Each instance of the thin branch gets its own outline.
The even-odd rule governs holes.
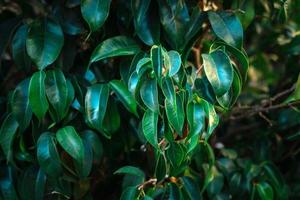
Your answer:
[[[138,190],[141,190],[146,187],[146,186],[152,184],[150,185],[155,185],[157,183],[157,179],[156,178],[152,178],[148,180],[138,186]]]

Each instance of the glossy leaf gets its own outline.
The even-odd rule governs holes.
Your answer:
[[[206,115],[207,119],[208,117],[208,123],[207,130],[208,136],[207,134],[206,139],[208,139],[208,138],[212,133],[219,123],[219,117],[216,112],[212,104],[211,104],[204,100],[201,100],[201,103],[203,103]]]
[[[136,167],[130,166],[126,166],[122,167],[113,173],[116,174],[129,174],[131,175],[145,178],[145,175],[143,171]]]
[[[111,80],[109,84],[112,89],[116,94],[120,100],[123,104],[128,110],[136,115],[137,115],[137,105],[135,100],[123,82],[118,80]]]
[[[174,76],[180,69],[181,65],[181,59],[180,54],[176,51],[172,51],[174,50],[167,52],[167,55],[168,59],[167,57],[168,62],[166,63],[165,61],[165,67],[169,70],[168,73],[170,77]]]
[[[46,76],[45,72],[41,71],[37,72],[35,72],[32,76],[29,85],[29,103],[31,107],[33,112],[37,117],[40,121],[43,118],[47,111],[49,107],[49,106],[48,102],[46,98],[45,85],[45,80]]]
[[[171,102],[166,99],[165,102],[165,106],[167,117],[169,122],[175,130],[181,137],[182,135],[182,131],[184,123],[185,116],[184,113],[183,103],[181,97],[182,96],[177,95],[176,97],[176,101]]]
[[[164,95],[169,102],[173,102],[176,101],[175,89],[172,79],[168,77],[164,77],[166,78],[163,78],[162,82],[162,86],[161,88]]]
[[[44,194],[46,185],[46,181],[47,179],[46,174],[42,171],[44,170],[39,169],[39,171],[38,171],[35,183],[35,200],[43,200],[44,198]]]
[[[137,193],[137,187],[135,186],[131,186],[133,187],[129,187],[125,189],[122,193],[121,198],[120,196],[120,200],[131,200],[135,199],[135,197]]]
[[[206,75],[209,81],[213,88],[216,95],[220,97],[221,96],[225,94],[230,88],[233,80],[233,71],[232,66],[228,57],[224,52],[220,50],[217,50],[209,54],[202,54],[204,69]]]
[[[34,21],[30,26],[26,42],[26,46],[27,52],[30,57],[40,70],[44,69],[46,67],[54,62],[57,58],[63,46],[64,42],[64,36],[61,28],[59,24],[55,21],[49,18],[44,18],[46,19],[38,20]]]
[[[194,179],[188,176],[184,176],[183,178],[182,176],[183,186],[188,195],[191,200],[201,200],[202,198],[200,194],[200,192],[199,187]]]
[[[104,84],[97,84],[88,88],[85,98],[85,112],[87,121],[89,126],[101,132],[102,130],[102,122],[104,118],[107,107],[107,105],[109,94],[109,89],[108,85]],[[111,137],[109,136],[108,136],[106,137]]]
[[[37,159],[40,166],[42,170],[50,176],[57,176],[61,174],[62,172],[62,167],[60,162],[60,158],[56,147],[54,133],[46,132],[42,134],[41,135],[37,142]]]
[[[152,111],[155,112],[159,112],[158,94],[157,84],[155,80],[153,79],[149,80],[149,79],[145,81],[144,81],[142,85],[140,90],[140,94],[141,98],[146,106]]]
[[[134,23],[135,30],[140,39],[146,44],[150,46],[158,43],[159,41],[160,34],[159,23],[156,19],[158,18],[155,18],[151,17],[154,13],[150,11],[150,6],[151,0],[132,0],[131,2],[131,6],[133,15]]]
[[[6,158],[7,162],[12,163],[13,161],[13,145],[14,139],[16,135],[19,125],[17,121],[15,119],[12,114],[9,114],[4,121],[1,127],[0,132],[0,142],[2,150]]]
[[[157,79],[160,80],[161,80],[162,76],[163,66],[163,59],[162,48],[158,46],[153,46],[150,51],[150,54],[152,66]]]
[[[140,49],[136,42],[132,39],[128,37],[124,36],[115,36],[115,37],[107,39],[98,45],[94,50],[92,54],[90,59],[90,63],[96,62],[103,59],[113,57],[120,56],[133,55],[139,52],[141,50]]]
[[[92,148],[93,154],[93,161],[97,163],[101,163],[100,162],[102,158],[103,152],[103,146],[101,141],[98,135],[94,132],[90,130],[87,130],[82,133],[82,140],[89,144]]]
[[[166,152],[167,157],[170,162],[173,166],[174,167],[178,167],[183,161],[185,157],[185,153],[183,149],[180,144],[179,144],[175,142],[173,143],[171,143],[169,148]]]
[[[257,184],[256,187],[259,195],[262,200],[270,200],[274,199],[274,196],[272,187],[266,182],[261,182]]]
[[[82,140],[79,136],[75,129],[71,126],[67,126],[62,128],[57,131],[56,136],[57,140],[61,146],[70,156],[74,158],[77,162],[82,163],[84,159],[84,146]]]
[[[11,100],[11,106],[12,114],[19,124],[20,132],[22,132],[29,126],[32,116],[32,110],[30,105],[29,104],[29,85],[30,79],[26,79],[21,82],[18,85],[15,89],[12,95]]]
[[[74,91],[73,93],[68,91],[74,90],[72,85],[68,85],[64,75],[62,71],[58,70],[48,70],[46,74],[45,84],[46,90],[46,94],[49,101],[55,111],[55,116],[57,117],[57,121],[58,121],[65,117],[67,109],[72,101],[74,97]],[[70,98],[69,96],[70,93]]]
[[[157,148],[158,147],[157,130],[158,118],[158,114],[154,112],[149,109],[145,112],[145,113],[142,120],[142,125],[143,133],[147,141],[153,146]]]
[[[211,11],[209,12],[208,13],[208,17],[213,30],[216,35],[227,43],[239,49],[241,49],[243,40],[243,29],[241,24],[239,20],[235,15],[234,13],[224,12],[226,11],[215,12]]]
[[[108,16],[111,2],[111,0],[81,0],[81,12],[84,19],[88,24],[91,31],[94,32],[100,28],[104,23],[106,20]]]
[[[87,141],[83,139],[82,138],[82,142],[84,147],[83,152],[84,150],[84,160],[83,158],[82,162],[75,161],[74,164],[80,177],[82,178],[87,177],[90,173],[92,169],[93,159],[93,152],[92,145]]]
[[[12,41],[12,52],[13,58],[18,67],[26,71],[30,70],[31,64],[31,60],[27,53],[26,48],[26,40],[28,33],[29,28],[27,24],[25,24],[18,28],[18,29],[16,32]]]
[[[189,138],[193,136],[193,135],[197,135],[200,134],[200,133],[204,127],[205,123],[205,112],[204,105],[200,103],[194,102],[189,102],[187,106],[187,119],[189,127],[189,134],[188,136]]]

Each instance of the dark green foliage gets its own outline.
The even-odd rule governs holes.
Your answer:
[[[299,35],[300,27],[299,2],[290,0],[255,1],[251,0],[214,0],[210,1],[182,0],[52,0],[37,0],[33,1],[0,1],[0,147],[0,199],[11,200],[22,199],[81,199],[85,200],[98,199],[150,200],[253,199],[272,200],[299,199],[300,189],[299,159],[300,117]]]

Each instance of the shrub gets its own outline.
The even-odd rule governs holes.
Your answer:
[[[1,154],[0,199],[191,199],[285,199],[299,197],[299,184],[290,185],[298,180],[297,165],[299,129],[300,120],[299,109],[300,90],[299,68],[289,70],[287,66],[299,64],[299,15],[296,11],[300,4],[292,1],[281,1],[261,2],[238,0],[229,1],[139,0],[126,1],[92,0],[36,1],[2,1],[0,18],[1,92],[1,121],[0,138]],[[285,159],[293,164],[290,168],[296,175],[285,174],[282,163]],[[286,151],[290,144],[292,150]],[[282,80],[278,72],[283,74]]]

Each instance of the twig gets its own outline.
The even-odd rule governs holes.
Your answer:
[[[268,118],[261,112],[259,112],[259,116],[263,118],[264,120],[268,122],[270,126],[274,126],[273,125],[272,121]]]
[[[152,178],[148,180],[138,186],[138,190],[142,190],[145,186],[151,184],[151,185],[155,185],[157,181],[157,179],[156,178]]]

